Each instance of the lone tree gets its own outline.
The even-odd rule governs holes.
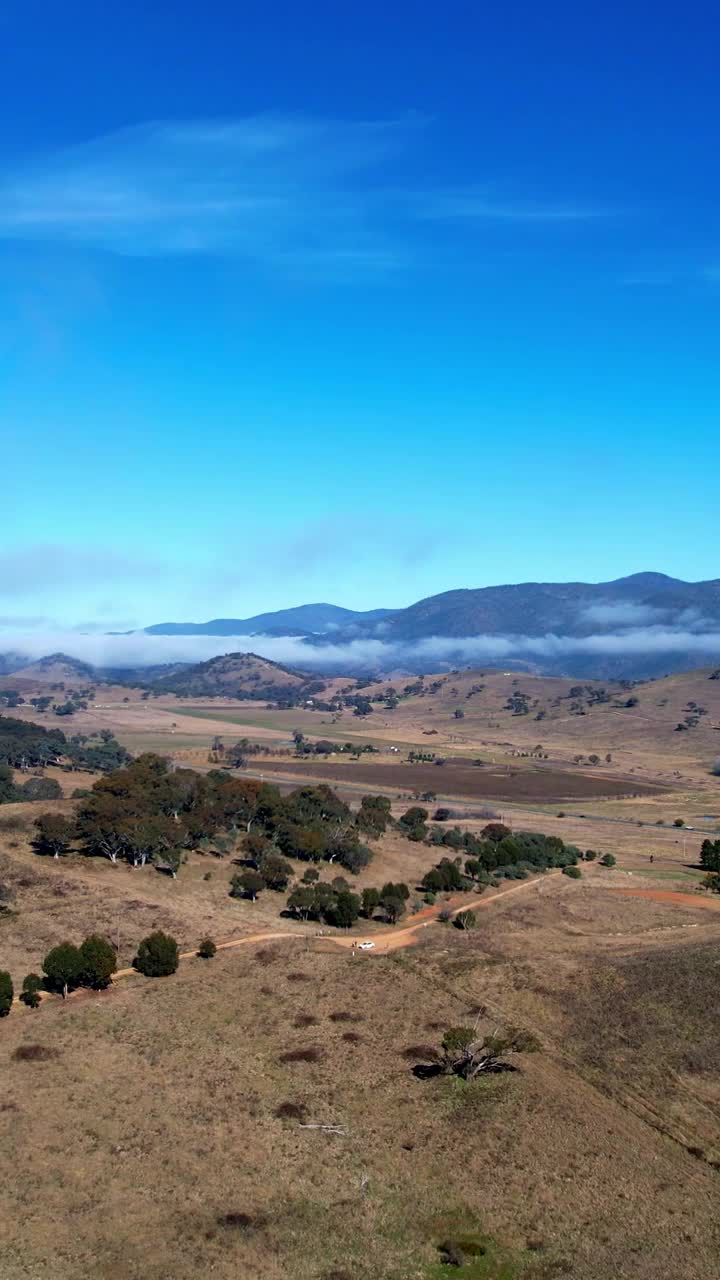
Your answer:
[[[141,941],[133,965],[141,973],[149,977],[169,976],[177,970],[179,961],[179,955],[177,941],[171,936],[158,929]]]
[[[82,985],[98,990],[104,989],[110,984],[112,976],[117,967],[117,957],[115,949],[109,941],[100,935],[94,934],[89,936],[84,940],[79,949],[82,962],[82,969],[80,977]]]
[[[75,825],[61,814],[46,813],[38,817],[34,823],[37,833],[32,842],[33,847],[38,854],[52,856],[55,860],[68,853],[75,834]]]
[[[248,869],[232,877],[230,893],[231,896],[248,898],[255,902],[259,894],[266,886],[265,879],[260,872]]]
[[[80,985],[83,966],[83,960],[79,949],[70,942],[64,942],[51,949],[44,958],[42,965],[50,989],[61,993],[64,1000],[70,989]]]
[[[12,1006],[14,993],[14,989],[11,974],[7,971],[0,971],[0,1018],[8,1015]]]
[[[616,865],[616,859],[614,855],[610,853],[606,853],[599,859],[599,865],[605,867],[612,867]]]
[[[541,1046],[536,1037],[531,1033],[512,1027],[502,1032],[497,1029],[486,1035],[479,1034],[477,1024],[473,1027],[460,1026],[449,1029],[442,1038],[442,1063],[446,1074],[455,1074],[466,1080],[472,1080],[479,1074],[496,1072],[509,1069],[509,1065],[503,1060],[510,1054],[537,1051]]]
[[[41,1002],[42,978],[34,972],[27,975],[23,981],[22,990],[19,997],[20,1001],[28,1007],[32,1009],[37,1009]]]

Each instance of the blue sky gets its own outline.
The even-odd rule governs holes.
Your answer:
[[[352,607],[397,606],[447,588],[526,580],[607,579],[649,567],[687,578],[716,577],[720,272],[716,147],[718,18],[710,6],[532,4],[316,3],[66,3],[6,0],[0,20],[5,59],[0,94],[0,407],[4,464],[0,620],[6,634],[53,625],[119,629],[163,620],[235,616],[322,598]]]

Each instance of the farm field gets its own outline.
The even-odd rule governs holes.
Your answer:
[[[578,798],[591,799],[626,795],[636,791],[638,795],[651,794],[658,789],[649,784],[590,774],[572,773],[549,769],[525,768],[514,770],[475,767],[449,761],[442,769],[429,765],[416,764],[411,766],[365,762],[338,764],[330,762],[268,760],[263,762],[263,769],[269,773],[279,771],[285,774],[297,774],[307,778],[325,778],[332,782],[353,781],[371,790],[374,786],[407,790],[409,786],[416,792],[441,790],[444,796],[469,798],[474,800],[493,799],[500,801],[557,802]]]

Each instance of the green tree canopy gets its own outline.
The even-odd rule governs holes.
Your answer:
[[[68,991],[81,984],[83,967],[83,961],[79,948],[69,942],[64,942],[51,949],[46,955],[42,963],[42,967],[47,979],[47,984],[52,990],[62,993],[63,999],[67,997]]]
[[[152,933],[142,940],[133,963],[135,968],[145,976],[152,977],[169,976],[177,970],[179,962],[179,952],[176,940],[161,929]]]

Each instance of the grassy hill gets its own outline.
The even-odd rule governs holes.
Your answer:
[[[442,746],[458,751],[483,743],[492,749],[512,748],[567,758],[611,755],[638,764],[642,756],[664,769],[694,760],[707,773],[720,751],[720,678],[714,678],[717,668],[706,668],[633,685],[494,671],[457,671],[392,684],[400,700],[392,712],[380,698],[389,686],[381,680],[361,690],[372,699],[373,712],[362,721],[372,733],[380,727],[439,754]]]
[[[13,678],[28,681],[45,683],[76,682],[80,680],[90,683],[97,678],[92,666],[64,653],[54,653],[13,671]]]
[[[674,1280],[678,1276],[715,1280],[719,1238],[716,1215],[720,1060],[709,1027],[717,1015],[709,939],[680,944],[683,917],[655,903],[638,903],[557,879],[537,898],[511,900],[472,935],[448,929],[414,949],[370,959],[289,940],[219,954],[213,961],[191,960],[172,979],[128,979],[114,991],[11,1015],[2,1031],[5,1080],[0,1126],[7,1201],[2,1276],[15,1280],[49,1269],[56,1280],[91,1272],[128,1280],[171,1274],[179,1280],[262,1276],[267,1280],[516,1280]],[[411,1068],[431,1054],[448,1026],[472,1023],[482,1010],[493,1025],[510,1022],[532,1029],[543,1048],[516,1060],[517,1070],[466,1084],[446,1077],[418,1081]],[[463,1268],[443,1265],[441,1245],[456,1242],[467,1252]],[[302,1124],[340,1127],[334,1133]]]
[[[241,699],[298,700],[303,695],[309,697],[325,688],[323,681],[251,653],[230,653],[189,667],[155,681],[155,688],[184,696],[228,696]]]

